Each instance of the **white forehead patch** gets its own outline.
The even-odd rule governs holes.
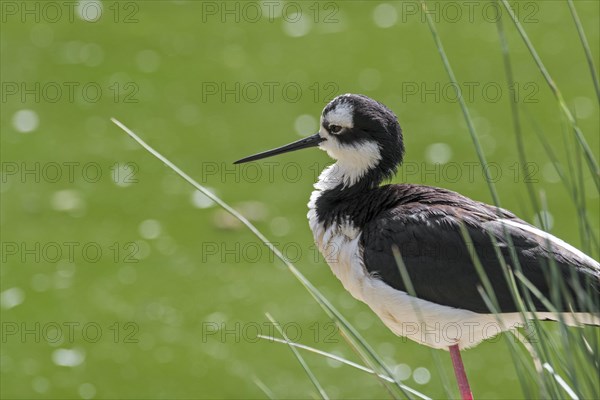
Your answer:
[[[345,128],[353,128],[353,108],[351,104],[346,102],[342,102],[324,116],[324,120],[328,121],[329,125],[338,125]]]

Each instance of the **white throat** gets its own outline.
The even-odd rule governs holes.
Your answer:
[[[334,149],[330,148],[325,144],[321,147],[337,160],[335,163],[323,170],[319,177],[318,182],[314,185],[317,190],[326,190],[334,188],[341,184],[345,187],[349,187],[357,183],[368,171],[376,166],[381,159],[380,149],[376,143],[368,142],[351,149],[338,147]]]

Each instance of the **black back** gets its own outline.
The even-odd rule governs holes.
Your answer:
[[[474,264],[472,255],[476,254],[493,288],[501,312],[519,312],[497,254],[497,249],[510,269],[518,270],[516,258],[524,276],[545,296],[550,300],[558,311],[599,312],[600,265],[564,247],[549,243],[544,237],[522,229],[500,223],[498,219],[506,219],[531,227],[508,211],[477,202],[449,190],[419,185],[401,184],[369,188],[359,185],[344,189],[340,187],[325,191],[317,201],[317,216],[324,225],[342,222],[348,218],[362,231],[361,242],[366,270],[398,290],[407,291],[392,251],[392,245],[398,248],[418,297],[436,303],[482,313],[490,312],[477,287],[484,286]],[[550,311],[535,295],[529,294],[537,311]],[[553,272],[559,274],[563,288],[551,285]],[[473,245],[467,247],[460,225],[466,229]],[[511,241],[516,254],[511,256]],[[592,305],[590,300],[586,293],[592,293]]]

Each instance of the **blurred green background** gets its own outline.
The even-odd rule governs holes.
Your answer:
[[[316,132],[321,108],[335,95],[350,92],[366,94],[388,105],[398,115],[406,137],[406,164],[395,180],[445,187],[485,202],[492,202],[459,106],[417,2],[315,1],[281,2],[113,1],[54,2],[2,1],[1,51],[2,99],[1,309],[2,315],[1,398],[264,398],[256,379],[282,398],[315,397],[315,390],[286,345],[256,340],[256,334],[277,335],[264,315],[269,311],[296,341],[358,360],[311,297],[254,236],[147,153],[109,121],[118,118],[183,169],[250,218],[344,314],[407,384],[433,397],[445,396],[430,350],[392,335],[366,306],[347,295],[314,247],[306,219],[306,204],[316,176],[329,161],[325,154],[313,149],[246,166],[231,166],[233,160]],[[502,204],[529,222],[539,224],[520,174],[508,92],[492,2],[429,2],[458,81],[465,92],[483,148],[493,168]],[[575,145],[549,89],[510,21],[504,19],[515,73],[517,99],[523,116],[524,139],[535,191],[546,204],[552,233],[582,249],[575,208],[534,132],[536,123],[563,163]],[[566,3],[562,1],[511,2],[598,158],[599,138],[598,105],[584,53]],[[462,355],[477,398],[512,398],[522,396],[506,343],[499,337]],[[331,397],[380,398],[388,395],[374,377],[311,354],[304,355]],[[598,65],[600,2],[575,1],[595,60]],[[585,177],[587,207],[598,236],[599,198],[588,172]],[[448,353],[439,352],[451,379]]]

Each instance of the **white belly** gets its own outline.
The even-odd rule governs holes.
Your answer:
[[[386,326],[396,334],[434,348],[447,349],[450,345],[458,344],[461,349],[472,347],[486,339],[494,337],[503,331],[513,330],[524,325],[522,317],[519,313],[489,314],[482,314],[446,306],[416,298],[389,286],[380,279],[368,273],[363,263],[362,250],[360,246],[360,232],[349,223],[331,226],[327,230],[318,222],[312,197],[308,216],[310,225],[316,244],[334,273],[349,293],[357,299],[364,302],[376,313]],[[566,323],[572,325],[579,323],[600,323],[600,318],[587,314],[563,314]],[[537,313],[539,319],[559,319],[556,315],[549,313]]]

